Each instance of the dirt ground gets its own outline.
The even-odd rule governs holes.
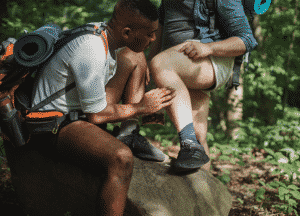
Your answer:
[[[230,178],[231,180],[227,185],[229,191],[233,197],[233,201],[232,208],[229,214],[231,216],[260,216],[264,215],[275,216],[282,216],[286,214],[280,214],[270,207],[266,210],[261,208],[260,203],[256,202],[253,192],[249,191],[249,189],[258,189],[261,187],[257,179],[252,177],[253,174],[257,174],[258,178],[266,183],[274,181],[282,180],[271,174],[271,170],[275,167],[273,165],[260,163],[256,162],[266,157],[265,151],[257,150],[252,152],[256,159],[252,159],[249,155],[244,155],[243,158],[245,164],[244,168],[238,164],[234,165],[227,161],[218,160],[218,155],[211,154],[212,160],[212,173],[215,177],[223,175],[225,169],[230,170]],[[5,216],[4,212],[8,212],[8,215],[15,215],[22,216],[21,208],[11,182],[11,174],[5,158],[0,158],[1,162],[0,179],[0,215]],[[179,146],[163,147],[157,142],[151,141],[154,145],[162,150],[172,157],[176,158],[180,149]],[[270,199],[266,203],[270,206],[276,203],[280,203],[280,200],[275,196],[276,190],[273,191],[268,189],[265,195]],[[300,205],[297,209],[300,215]]]

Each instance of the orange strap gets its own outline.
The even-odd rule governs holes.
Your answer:
[[[1,67],[2,61],[3,61],[8,57],[13,54],[13,50],[14,44],[9,44],[6,49],[6,50],[5,54],[2,55],[0,59],[0,69]],[[0,84],[2,83],[1,80],[7,75],[3,74],[0,74]]]
[[[103,37],[101,37],[104,43],[105,47],[106,57],[108,53],[108,44],[107,37],[104,31],[102,31],[101,34]]]
[[[62,112],[56,111],[45,111],[43,112],[32,112],[28,114],[27,114],[25,118],[28,119],[38,119],[45,118],[58,117],[62,117],[64,114]]]
[[[103,42],[105,46],[105,51],[107,57],[108,51],[108,44],[107,37],[104,31],[102,31],[100,36],[103,41]],[[98,29],[99,27],[95,25],[94,28],[94,29]]]
[[[13,54],[13,50],[14,44],[9,44],[11,45],[8,45],[6,49],[6,52],[3,56],[2,54],[1,60],[4,60],[9,56]]]

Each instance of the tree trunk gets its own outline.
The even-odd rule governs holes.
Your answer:
[[[275,112],[274,108],[276,104],[268,97],[263,93],[261,92],[256,92],[258,100],[260,100],[259,104],[262,104],[253,115],[253,117],[258,115],[260,119],[268,125],[273,125],[276,121],[276,115],[273,113]],[[252,24],[253,28],[254,36],[258,43],[258,45],[256,49],[261,56],[263,60],[261,61],[266,61],[267,57],[264,47],[264,40],[266,40],[263,35],[262,32],[262,28],[260,23],[260,19],[259,15],[255,15]],[[270,71],[266,70],[264,74],[261,76],[269,76]]]
[[[240,85],[236,91],[235,88],[229,89],[227,91],[227,102],[230,108],[227,112],[226,114],[227,120],[227,134],[234,140],[238,137],[237,134],[239,127],[237,123],[238,120],[242,120],[243,114],[243,106],[242,102],[243,98],[243,82],[242,75],[244,71],[243,66],[244,68],[244,64],[242,64],[241,69],[241,71],[239,79]]]
[[[284,90],[282,103],[283,106],[282,115],[284,115],[286,103],[287,103],[288,89],[289,83],[289,79],[291,75],[289,69],[290,71],[290,67],[291,53],[293,49],[294,45],[295,37],[295,33],[296,29],[294,29],[292,36],[292,41],[289,48],[290,50],[289,55],[288,53],[287,70],[288,76],[286,78],[286,84]],[[296,0],[295,13],[293,23],[296,27],[298,12],[298,8],[299,2],[300,1]]]

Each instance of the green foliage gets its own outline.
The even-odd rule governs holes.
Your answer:
[[[231,179],[230,178],[229,174],[224,174],[220,176],[217,176],[217,177],[222,183],[226,185],[227,184],[229,183]]]
[[[300,192],[299,187],[295,186],[294,183],[295,179],[294,178],[295,175],[300,176],[300,172],[298,170],[300,166],[299,155],[300,157],[300,149],[297,153],[294,149],[290,148],[281,149],[278,153],[268,148],[264,148],[269,154],[264,161],[260,162],[269,163],[278,166],[272,173],[281,176],[278,178],[283,179],[283,176],[288,176],[288,181],[282,180],[280,181],[274,181],[267,184],[262,181],[258,179],[258,175],[252,175],[253,179],[257,179],[263,187],[260,187],[256,192],[254,189],[250,189],[250,191],[255,192],[255,197],[256,201],[260,203],[263,208],[266,208],[266,204],[271,199],[265,196],[266,191],[265,187],[273,189],[278,189],[278,193],[274,195],[279,198],[283,202],[279,204],[273,204],[272,207],[276,208],[280,212],[288,214],[292,212],[297,216],[297,208],[300,202]],[[218,154],[216,153],[221,152],[221,156],[217,159],[229,161],[233,164],[235,164],[236,158],[240,164],[240,165],[244,166],[244,162],[242,160],[242,154],[250,154],[250,148],[243,148],[239,147],[232,142],[230,145],[216,144],[211,148],[211,153]],[[216,177],[225,185],[230,182],[230,170],[223,170],[224,174]],[[243,199],[238,201],[243,205]],[[300,182],[299,178],[297,178],[296,181]],[[214,148],[214,153],[212,150]]]
[[[299,155],[300,155],[300,151],[296,152],[294,149],[290,148],[281,149],[280,152],[274,152],[272,149],[266,148],[265,149],[269,154],[265,161],[277,166],[279,166],[273,172],[273,174],[278,174],[282,176],[288,175],[288,181],[283,180],[281,181],[276,181],[266,184],[260,180],[261,185],[273,189],[278,189],[277,197],[285,203],[281,204],[271,205],[281,212],[288,213],[294,212],[297,216],[298,215],[296,210],[298,205],[300,202],[300,192],[299,188],[293,184],[293,180],[294,175],[300,176],[300,172],[298,170],[300,166]],[[261,202],[265,199],[264,195],[266,190],[264,188],[260,188],[256,193],[256,201]],[[296,180],[300,183],[299,179],[297,177]],[[285,155],[281,153],[282,151]]]
[[[241,127],[238,132],[238,136],[236,141],[240,143],[241,146],[257,147],[258,149],[271,148],[277,151],[283,148],[287,147],[291,147],[296,149],[300,149],[300,145],[299,141],[300,137],[300,125],[299,121],[293,121],[285,119],[278,119],[275,125],[264,126],[258,119],[250,118],[248,120],[239,123]]]
[[[261,186],[258,190],[250,189],[250,191],[255,192],[255,198],[257,202],[261,204],[261,207],[266,208],[270,204],[280,212],[287,214],[292,212],[297,216],[297,207],[299,207],[300,199],[300,192],[299,187],[295,185],[296,182],[300,183],[299,178],[294,178],[300,175],[299,169],[300,165],[300,146],[299,141],[300,121],[299,109],[293,108],[286,108],[283,119],[277,119],[277,122],[273,125],[268,125],[256,118],[248,118],[247,120],[239,122],[240,127],[237,140],[232,140],[227,138],[222,130],[210,128],[210,130],[214,136],[214,140],[208,141],[209,145],[212,146],[209,151],[215,155],[221,154],[218,158],[213,158],[211,159],[226,160],[233,164],[237,163],[243,166],[244,164],[242,157],[243,154],[248,154],[253,158],[251,151],[254,147],[260,149],[264,149],[267,155],[263,161],[259,161],[259,163],[271,163],[276,167],[271,174],[278,175],[280,181],[276,182],[266,183],[259,179],[257,174],[252,175],[253,184],[257,179]],[[278,192],[274,194],[282,203],[271,203],[269,198],[266,194],[266,188],[278,189]],[[222,183],[227,184],[230,182],[230,170],[224,170],[224,174],[217,177]],[[240,199],[239,202],[244,203]]]
[[[156,141],[161,142],[162,146],[166,147],[167,146],[171,146],[175,144],[179,144],[178,134],[176,129],[172,122],[171,121],[168,115],[165,115],[165,126],[157,125],[158,124],[152,125],[147,125],[141,126],[140,134]]]
[[[1,38],[5,35],[5,38],[10,37],[18,38],[22,34],[25,28],[29,32],[30,32],[48,23],[54,23],[65,29],[72,28],[89,22],[106,21],[110,18],[113,11],[113,8],[117,0],[109,1],[105,0],[93,1],[86,1],[82,6],[79,0],[71,0],[61,1],[56,5],[57,1],[53,0],[42,1],[34,0],[27,0],[22,4],[14,1],[8,2],[7,6],[9,10],[8,17],[2,19],[4,22],[1,28],[0,33],[3,34]]]
[[[244,74],[244,108],[244,118],[254,117],[259,119],[268,125],[276,124],[278,118],[282,118],[283,110],[286,102],[285,98],[288,91],[295,91],[299,85],[300,73],[297,69],[300,65],[299,57],[300,50],[296,48],[300,41],[299,27],[300,23],[299,14],[294,25],[294,19],[298,9],[299,13],[300,5],[296,6],[296,0],[290,0],[284,1],[282,0],[273,1],[268,11],[259,17],[259,23],[262,29],[257,29],[257,32],[261,31],[262,40],[257,49],[252,52],[252,59],[249,67],[249,71]]]
[[[159,7],[161,3],[161,0],[151,0],[152,3],[157,7]]]
[[[300,172],[298,170],[300,166],[299,156],[300,154],[300,150],[297,151],[292,148],[285,148],[280,150],[280,152],[275,152],[271,149],[269,148],[265,148],[265,149],[269,154],[265,161],[275,165],[279,167],[273,171],[276,175],[277,174],[287,175],[291,184],[293,181],[293,176],[296,175],[300,176]],[[300,181],[297,179],[299,182],[300,184]],[[284,152],[285,154],[281,153]]]
[[[278,194],[276,195],[279,199],[283,201],[285,203],[271,205],[279,211],[287,214],[294,213],[298,216],[297,209],[300,200],[300,196],[299,187],[295,186],[295,185],[280,181],[274,182],[276,181],[266,184],[264,182],[260,181],[261,185],[272,189],[278,189]],[[265,199],[264,193],[265,195],[266,189],[262,187],[258,190],[257,190],[255,195],[258,202],[263,202]]]
[[[255,59],[249,64],[249,71],[246,73],[244,73],[244,82],[245,88],[243,104],[244,111],[243,113],[245,118],[250,117],[254,117],[259,119],[267,124],[274,124],[276,121],[276,117],[280,117],[282,111],[282,107],[281,98],[283,94],[284,83],[282,83],[278,80],[284,80],[284,77],[282,78],[284,71],[282,68],[278,67],[274,68],[273,66],[269,67],[267,66],[266,62]]]

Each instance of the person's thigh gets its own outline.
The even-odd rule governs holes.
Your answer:
[[[62,128],[59,133],[57,142],[56,147],[60,155],[70,161],[78,165],[83,166],[87,168],[98,169],[102,169],[102,168],[106,170],[110,167],[123,166],[125,169],[127,165],[129,169],[133,162],[133,157],[130,149],[123,143],[108,133],[104,131],[95,125],[85,121],[77,121],[69,124]]]
[[[156,65],[156,68],[159,68],[166,73],[169,71],[172,71],[178,74],[187,87],[191,89],[206,89],[214,85],[216,80],[212,63],[209,57],[208,57],[195,61],[189,58],[183,53],[177,51],[182,47],[184,43],[168,49],[162,52],[154,57],[152,64]]]

